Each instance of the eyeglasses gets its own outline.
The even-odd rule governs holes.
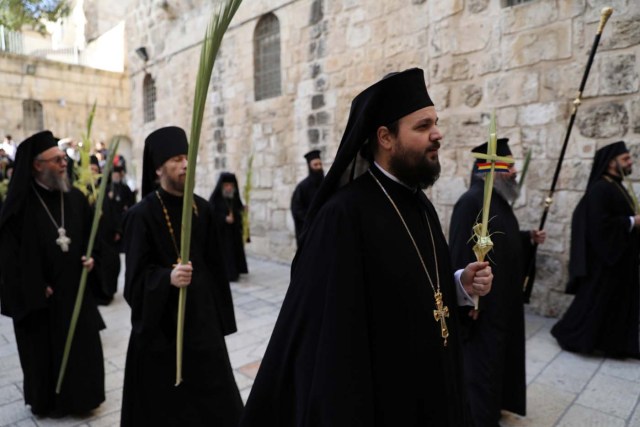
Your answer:
[[[55,156],[48,159],[38,159],[38,161],[43,162],[53,162],[56,164],[61,164],[64,162],[68,162],[68,160],[67,156],[61,155],[57,156]]]

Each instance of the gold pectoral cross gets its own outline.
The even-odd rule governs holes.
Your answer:
[[[446,318],[449,317],[449,311],[448,307],[443,305],[443,297],[441,292],[435,292],[434,296],[436,304],[436,308],[433,312],[436,322],[440,322],[441,332],[441,336],[444,340],[444,346],[447,347],[447,339],[449,335],[448,328],[446,322]]]

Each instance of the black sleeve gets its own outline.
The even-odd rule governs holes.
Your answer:
[[[125,283],[124,296],[132,310],[132,324],[138,333],[155,329],[160,321],[166,308],[170,293],[170,277],[171,269],[154,264],[151,235],[154,231],[150,229],[145,217],[143,206],[138,205],[136,209],[129,210],[125,217],[124,232],[124,243],[126,258]]]

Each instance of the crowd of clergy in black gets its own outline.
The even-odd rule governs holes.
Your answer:
[[[110,301],[116,290],[120,251],[126,256],[124,297],[131,308],[132,327],[125,369],[121,422],[123,426],[472,426],[498,427],[502,409],[526,416],[525,348],[523,282],[533,246],[547,239],[543,230],[521,230],[512,207],[519,194],[515,166],[496,176],[490,210],[493,246],[488,261],[476,262],[471,236],[484,202],[484,178],[477,160],[471,167],[470,187],[455,204],[447,243],[435,208],[422,190],[432,186],[440,174],[438,155],[442,139],[436,109],[428,94],[421,69],[389,74],[354,98],[347,126],[331,168],[325,178],[318,149],[305,154],[310,175],[295,188],[291,203],[298,249],[291,268],[291,283],[245,409],[233,375],[224,337],[237,331],[230,287],[247,270],[242,223],[245,212],[235,174],[222,173],[209,201],[194,195],[190,263],[180,263],[181,222],[188,146],[185,130],[170,126],[153,131],[144,142],[141,201],[136,204],[115,170],[105,202],[97,248],[90,259],[85,259],[92,209],[84,195],[69,184],[66,158],[50,131],[35,134],[19,144],[6,201],[0,213],[0,299],[2,314],[12,317],[23,374],[25,402],[37,416],[53,417],[87,413],[104,402],[104,370],[99,331],[105,327],[96,305]],[[633,195],[622,184],[622,177],[631,173],[632,158],[622,140],[597,150],[587,188],[573,215],[569,293],[577,294],[568,310],[551,332],[567,351],[616,357],[638,357],[640,221]],[[54,388],[82,268],[91,269],[91,290],[85,294],[63,387],[58,395]],[[179,288],[188,287],[184,340],[183,382],[175,387],[176,337]],[[507,139],[498,140],[497,155],[512,156]],[[472,151],[487,152],[487,142]]]

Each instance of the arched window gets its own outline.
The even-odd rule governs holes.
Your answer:
[[[149,122],[155,120],[155,109],[156,93],[155,82],[150,74],[146,74],[144,78],[143,85],[143,101],[144,123]]]
[[[255,100],[261,100],[281,95],[281,76],[280,53],[280,35],[279,22],[277,18],[274,14],[270,13],[260,18],[256,26],[254,34],[254,78]]]
[[[38,101],[31,99],[23,101],[23,123],[25,131],[36,132],[44,130],[43,115],[43,109],[42,104]]]

